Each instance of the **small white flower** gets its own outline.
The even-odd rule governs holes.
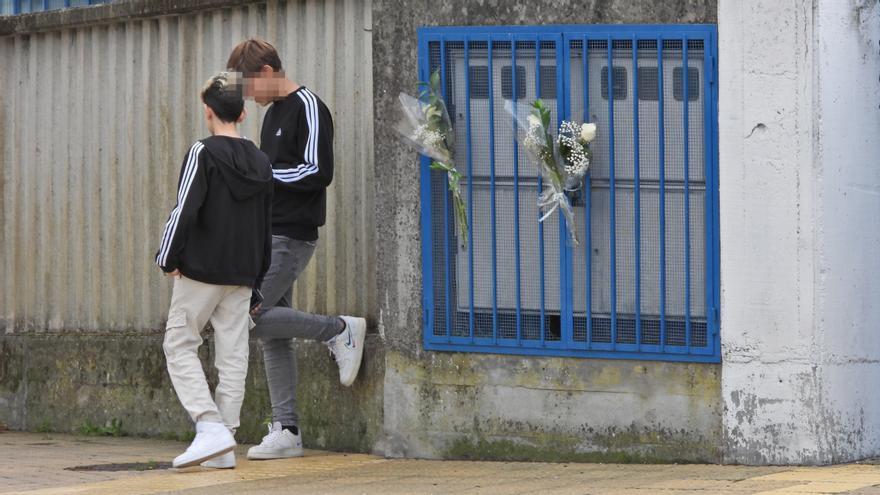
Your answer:
[[[523,143],[526,149],[536,155],[540,153],[544,145],[540,136],[540,132],[536,132],[536,128],[534,128],[527,134]]]
[[[410,137],[411,140],[419,144],[425,149],[432,151],[442,150],[445,147],[444,136],[438,131],[428,128],[427,124],[421,124],[415,129]]]
[[[590,143],[595,137],[596,135],[597,128],[596,124],[592,123],[585,123],[581,126],[580,137],[584,142]]]
[[[538,116],[534,115],[535,114],[530,114],[528,117],[528,122],[531,128],[538,127],[542,125],[541,121]]]

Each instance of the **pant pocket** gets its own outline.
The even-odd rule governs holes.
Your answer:
[[[171,329],[176,328],[186,327],[187,323],[187,316],[185,311],[181,310],[176,310],[169,313],[168,319],[166,323],[166,331]]]
[[[294,251],[313,249],[317,247],[318,241],[296,240],[292,240],[291,244]]]
[[[163,350],[168,361],[168,365],[171,366],[171,362],[179,349],[187,339],[187,333],[186,329],[187,323],[187,315],[185,311],[181,310],[172,310],[169,315],[166,325],[166,330],[163,340]]]

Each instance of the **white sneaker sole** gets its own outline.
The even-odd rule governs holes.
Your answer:
[[[287,449],[279,452],[267,453],[252,453],[249,451],[247,455],[247,459],[252,460],[268,460],[289,458],[302,457],[304,456],[304,451],[293,449]]]
[[[223,454],[225,455],[218,456],[202,463],[201,462],[201,467],[209,469],[234,469],[236,466],[236,462],[234,456],[231,462],[224,463],[223,458],[227,455]]]
[[[225,454],[235,449],[235,445],[232,446],[224,449],[189,461],[178,464],[173,465],[174,468],[185,468],[199,465],[206,461]]]

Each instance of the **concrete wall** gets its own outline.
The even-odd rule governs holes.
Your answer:
[[[0,421],[15,430],[77,432],[89,425],[103,427],[118,424],[122,434],[184,439],[194,435],[192,423],[178,401],[167,373],[161,345],[163,336],[137,334],[119,335],[71,334],[51,335],[0,335]],[[298,402],[304,443],[311,448],[369,452],[380,439],[382,430],[382,384],[384,353],[373,335],[367,340],[367,353],[356,387],[346,388],[339,385],[337,368],[321,344],[297,342]],[[261,353],[257,344],[252,341],[245,399],[241,413],[241,426],[236,435],[239,442],[258,443],[266,431],[265,423],[271,412]],[[213,363],[213,339],[209,338],[201,353],[209,383],[213,387],[217,382],[216,370],[207,363]]]
[[[720,366],[649,362],[507,357],[498,355],[427,353],[422,348],[422,297],[419,226],[419,165],[417,155],[399,144],[392,130],[399,91],[413,92],[417,78],[416,27],[426,25],[488,25],[578,23],[715,23],[715,1],[611,2],[562,2],[549,0],[532,2],[409,1],[375,0],[373,14],[377,239],[382,239],[378,257],[380,329],[386,341],[384,441],[377,449],[390,456],[607,460],[686,460],[715,461],[720,459],[721,408],[720,404]]]
[[[880,210],[880,138],[880,55],[880,5],[875,1],[792,0],[783,2],[720,2],[718,18],[720,41],[720,174],[723,384],[725,461],[748,463],[833,463],[879,454],[880,403],[872,391],[880,387],[880,340],[875,329],[880,310],[876,300],[880,265],[875,254],[880,232],[875,213]]]
[[[171,287],[152,262],[163,224],[173,206],[181,161],[191,142],[207,134],[198,93],[205,80],[224,67],[231,47],[246,37],[260,35],[276,43],[291,77],[315,89],[335,114],[336,175],[328,197],[328,226],[322,229],[320,247],[297,291],[297,306],[311,310],[363,314],[375,321],[374,257],[371,207],[373,200],[370,3],[357,0],[318,1],[214,2],[137,2],[0,19],[0,60],[4,60],[0,96],[0,214],[0,265],[0,332],[153,331],[163,328]],[[243,134],[257,140],[263,111],[250,102]]]
[[[314,89],[334,111],[336,172],[328,197],[328,218],[319,250],[296,290],[296,306],[317,311],[361,314],[376,322],[373,233],[371,3],[358,0],[243,1],[239,0],[171,1],[137,0],[98,6],[0,19],[0,190],[0,420],[17,429],[75,430],[87,423],[101,425],[117,419],[128,434],[180,435],[192,429],[168,382],[160,345],[171,287],[152,262],[164,221],[172,208],[181,160],[192,141],[207,134],[197,93],[205,79],[224,67],[229,51],[239,40],[258,34],[277,44],[290,77]],[[298,342],[301,383],[299,390],[305,444],[315,447],[368,451],[378,437],[381,414],[383,352],[372,335],[357,390],[340,390],[336,370],[323,345]],[[239,440],[256,441],[262,436],[269,406],[260,354],[254,348]],[[250,103],[242,133],[256,140],[263,111]]]

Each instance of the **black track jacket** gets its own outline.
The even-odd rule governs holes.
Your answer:
[[[183,161],[179,180],[177,204],[168,219],[156,257],[156,263],[165,273],[178,269],[186,277],[209,284],[246,286],[259,288],[271,261],[271,209],[273,189],[271,165],[267,157],[250,140],[223,136],[212,136],[194,143]]]

